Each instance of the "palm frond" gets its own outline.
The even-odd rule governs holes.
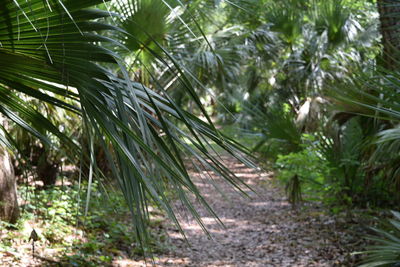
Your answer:
[[[375,242],[376,245],[368,247],[366,252],[360,252],[367,255],[363,262],[362,267],[389,266],[397,266],[400,262],[400,240],[399,221],[400,217],[398,212],[392,211],[392,215],[396,218],[392,220],[389,220],[388,229],[375,228],[371,228],[375,234],[374,236],[369,236],[369,239]]]
[[[124,31],[107,23],[103,19],[110,16],[109,12],[87,8],[104,2],[100,0],[76,1],[51,1],[32,0],[28,1],[3,1],[0,11],[0,94],[1,112],[11,120],[36,136],[45,140],[51,134],[76,147],[75,153],[81,153],[78,145],[74,142],[45,117],[40,114],[28,103],[24,103],[15,92],[21,93],[80,114],[91,144],[94,139],[99,140],[105,151],[113,174],[123,193],[128,204],[134,223],[138,240],[144,244],[147,240],[147,200],[151,199],[167,212],[171,219],[178,224],[171,204],[171,200],[165,193],[167,188],[176,194],[203,227],[200,218],[187,195],[192,194],[215,216],[188,174],[183,153],[194,157],[210,170],[217,172],[236,188],[241,190],[243,183],[214,155],[209,143],[213,142],[236,157],[250,164],[243,156],[246,149],[224,137],[213,126],[190,82],[174,60],[168,54],[164,56],[175,65],[180,75],[180,79],[186,91],[197,105],[208,122],[202,120],[178,106],[162,88],[156,93],[143,85],[131,81],[130,76],[118,55],[100,45],[107,43],[111,46],[121,46],[111,38],[107,38]],[[62,99],[73,99],[78,105],[72,105]],[[114,69],[119,69],[119,73],[113,73]],[[163,48],[162,53],[168,53]]]

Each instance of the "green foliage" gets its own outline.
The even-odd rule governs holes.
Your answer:
[[[353,117],[341,126],[334,123],[324,129],[325,134],[319,133],[303,136],[301,146],[304,149],[299,152],[279,155],[276,164],[279,170],[278,177],[289,185],[290,179],[297,175],[300,179],[304,191],[328,204],[349,206],[353,205],[366,206],[383,205],[383,203],[393,203],[393,195],[388,194],[386,189],[388,185],[379,173],[372,174],[368,172],[370,167],[368,162],[370,155],[368,149],[369,144],[361,125],[362,120],[358,117]]]
[[[398,121],[398,96],[394,93],[398,85],[399,76],[397,72],[388,73],[379,69],[377,72],[359,76],[353,85],[345,84],[340,89],[336,89],[334,95],[336,102],[336,107],[342,111],[341,115],[347,114],[360,114],[364,117],[358,119],[363,132],[364,137],[361,143],[354,148],[354,152],[359,154],[358,162],[351,161],[361,166],[361,172],[365,179],[358,182],[359,191],[364,192],[365,202],[372,202],[381,205],[397,205],[400,198],[398,188],[399,183],[398,176],[399,165],[398,156],[398,130],[397,125]],[[368,85],[368,90],[365,90],[364,85]]]
[[[291,46],[295,44],[295,43],[301,35],[301,26],[303,22],[303,17],[301,12],[298,12],[298,5],[296,5],[296,1],[289,0],[285,0],[275,4],[271,5],[267,13],[267,20],[273,23],[272,30],[280,33],[284,42]]]
[[[88,215],[84,216],[85,202],[78,200],[85,198],[85,191],[76,186],[53,187],[42,190],[38,190],[32,187],[21,187],[19,191],[23,201],[23,214],[17,223],[7,230],[7,225],[2,223],[1,232],[7,234],[1,238],[0,250],[12,251],[22,253],[29,253],[29,251],[22,251],[18,244],[29,237],[32,227],[34,227],[39,236],[38,245],[45,244],[42,249],[53,249],[59,252],[55,260],[71,266],[95,266],[111,264],[112,260],[116,259],[122,254],[133,256],[143,255],[143,251],[135,235],[134,227],[131,222],[128,206],[120,193],[113,191],[108,191],[106,199],[98,183],[94,183],[92,187],[92,197],[90,201],[90,209]],[[148,223],[154,231],[147,250],[158,251],[164,249],[166,239],[164,231],[159,224],[166,219],[164,214],[151,206],[152,212]]]
[[[0,113],[10,121],[13,127],[18,127],[34,136],[47,146],[54,146],[54,140],[68,148],[71,158],[80,158],[85,151],[82,146],[87,144],[90,161],[88,177],[90,186],[94,176],[100,176],[95,159],[94,142],[103,149],[106,160],[110,168],[109,178],[117,185],[128,204],[133,221],[135,236],[144,246],[151,239],[147,230],[148,202],[154,201],[167,212],[173,222],[178,223],[171,205],[172,198],[165,193],[167,187],[174,191],[171,195],[179,196],[196,218],[200,219],[198,214],[192,207],[188,194],[193,194],[212,213],[187,171],[182,155],[196,157],[209,170],[217,171],[233,185],[242,184],[208,148],[209,141],[250,164],[243,156],[247,149],[232,141],[225,138],[217,131],[196,92],[192,78],[176,58],[155,43],[164,39],[163,21],[168,9],[160,13],[157,4],[165,1],[139,1],[147,11],[130,12],[130,21],[144,26],[136,28],[128,27],[136,36],[132,36],[114,24],[124,17],[106,10],[96,9],[97,4],[105,8],[103,0],[74,1],[8,0],[0,3]],[[131,73],[122,59],[125,55],[119,52],[127,49],[123,44],[131,45],[134,50],[139,44],[148,48],[143,50],[155,52],[151,55],[158,59],[172,80],[176,81],[197,110],[197,114],[193,114],[193,110],[176,103],[167,91],[169,81],[152,79],[150,84],[147,79],[136,79],[143,83],[135,83],[131,78],[136,73]],[[77,123],[88,142],[86,144],[63,127],[62,118],[54,118],[41,113],[34,102],[44,103],[75,113],[79,119]],[[18,145],[8,128],[1,125],[6,134],[0,135],[1,143],[6,144],[18,154]],[[149,14],[156,14],[161,22],[147,23],[141,21]],[[38,101],[28,101],[20,95],[26,95]],[[126,1],[116,1],[123,7]],[[200,34],[197,43],[205,37]],[[148,77],[157,77],[150,71]]]
[[[94,176],[99,176],[102,163],[110,164],[104,173],[121,189],[121,194],[111,194],[108,203],[119,203],[122,197],[128,202],[123,212],[132,214],[133,229],[108,219],[111,211],[106,207],[105,194],[93,185],[90,204],[94,211],[90,212],[84,224],[69,213],[73,210],[80,215],[82,206],[72,206],[74,199],[84,198],[76,188],[68,188],[67,198],[56,188],[42,191],[28,190],[25,210],[48,223],[42,237],[53,242],[62,243],[63,233],[70,233],[72,224],[82,226],[93,242],[74,244],[82,251],[68,259],[72,265],[85,265],[84,257],[100,265],[109,261],[108,255],[98,255],[100,251],[120,239],[133,243],[132,236],[145,243],[152,244],[152,235],[147,233],[149,213],[148,203],[162,207],[173,221],[178,224],[171,203],[177,195],[198,220],[200,215],[194,210],[188,194],[192,194],[212,213],[187,171],[186,156],[196,158],[209,170],[216,171],[239,189],[242,182],[212,154],[224,150],[246,162],[242,155],[248,151],[216,130],[207,111],[218,111],[217,117],[236,122],[238,128],[256,132],[245,137],[245,145],[275,161],[280,179],[286,183],[290,202],[298,202],[304,195],[326,200],[339,199],[347,204],[360,203],[392,194],[399,188],[398,123],[398,78],[395,72],[361,82],[351,78],[361,73],[372,73],[367,68],[379,52],[376,11],[370,1],[333,0],[329,1],[299,0],[269,1],[208,1],[194,0],[181,2],[156,0],[112,1],[110,5],[100,0],[76,1],[7,0],[0,4],[0,113],[11,122],[11,128],[0,126],[6,133],[0,142],[14,150],[22,165],[32,160],[35,145],[41,148],[56,147],[63,150],[45,150],[42,154],[41,164],[53,156],[57,162],[70,157],[72,162],[81,157],[86,161],[90,187]],[[353,89],[350,104],[361,103],[362,108],[348,109],[345,118],[332,118],[324,93],[338,86],[343,98]],[[316,127],[305,127],[297,123],[303,104],[318,97],[324,100],[317,111],[308,110],[308,114],[318,113]],[[350,117],[366,110],[370,121]],[[301,136],[311,130],[316,138]],[[101,151],[102,160],[96,160],[97,151]],[[345,80],[349,89],[340,90]],[[205,101],[212,102],[207,110],[204,106]],[[109,233],[97,233],[99,228]],[[369,124],[378,125],[371,130]],[[127,237],[126,232],[136,233]]]
[[[385,227],[379,228],[370,228],[375,232],[374,236],[367,237],[376,244],[373,246],[367,247],[367,251],[361,253],[366,255],[364,262],[360,267],[390,266],[398,266],[400,263],[400,213],[392,210],[392,214],[394,217],[394,219],[389,220]]]
[[[290,200],[294,203],[301,198],[291,196],[300,194],[294,192],[304,192],[308,199],[325,198],[327,193],[331,193],[332,188],[329,181],[332,173],[332,170],[327,161],[323,158],[321,156],[317,150],[313,149],[313,147],[308,147],[298,152],[294,152],[284,155],[279,155],[275,165],[278,171],[278,179],[285,183],[287,186],[287,192]]]
[[[311,16],[313,21],[315,25],[315,28],[320,35],[326,32],[329,43],[332,46],[338,45],[342,44],[350,39],[355,36],[358,30],[357,26],[360,27],[358,23],[350,20],[350,11],[343,6],[342,0],[333,0],[331,1],[320,1],[313,4],[314,8],[313,12]]]
[[[364,134],[361,127],[361,123],[359,118],[355,117],[352,118],[342,125],[339,125],[334,122],[331,123],[329,127],[325,127],[324,131],[325,135],[321,134],[318,137],[319,142],[315,144],[316,149],[318,149],[325,159],[333,171],[330,182],[336,185],[341,198],[347,200],[348,198],[356,200],[356,198],[361,198],[365,192],[363,184],[365,176],[362,165]],[[343,203],[347,205],[351,203]]]
[[[283,105],[282,107],[272,107],[266,112],[262,109],[254,109],[251,111],[252,117],[251,125],[255,131],[261,131],[262,137],[260,141],[253,146],[253,151],[259,151],[267,157],[273,160],[277,155],[301,150],[302,141],[300,132],[296,125],[292,115],[287,105]]]

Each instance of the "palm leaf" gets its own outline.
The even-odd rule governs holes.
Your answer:
[[[74,142],[31,106],[18,97],[17,92],[80,114],[89,135],[90,143],[95,139],[100,140],[106,152],[114,176],[128,203],[135,227],[138,240],[145,245],[147,240],[147,203],[150,198],[167,212],[171,219],[178,224],[171,204],[171,200],[165,193],[167,187],[175,193],[203,227],[202,223],[188,196],[192,193],[215,216],[188,174],[182,153],[195,157],[207,168],[218,173],[239,190],[242,184],[234,174],[224,166],[217,156],[212,155],[209,143],[211,140],[234,156],[250,164],[243,156],[246,149],[222,136],[212,124],[190,82],[171,56],[165,55],[175,65],[185,89],[197,104],[208,122],[203,121],[178,106],[163,89],[160,94],[130,80],[130,76],[117,54],[98,44],[109,43],[109,47],[121,46],[110,38],[106,37],[124,32],[102,20],[111,14],[105,11],[87,8],[104,2],[100,0],[72,1],[10,1],[2,1],[0,12],[0,111],[16,124],[45,141],[47,133],[59,137],[64,142],[76,146]],[[70,99],[79,103],[76,107],[64,99]],[[118,75],[111,69],[120,69]],[[79,155],[80,149],[73,150]],[[168,53],[162,49],[161,53]]]

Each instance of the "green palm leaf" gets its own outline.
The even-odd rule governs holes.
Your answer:
[[[208,119],[207,123],[178,106],[162,88],[157,93],[142,85],[131,81],[130,76],[116,54],[100,45],[108,43],[108,47],[122,46],[107,36],[124,33],[120,29],[106,23],[103,19],[109,16],[109,12],[87,8],[104,2],[100,0],[72,1],[44,1],[40,0],[20,1],[2,1],[0,12],[0,112],[21,127],[45,141],[50,134],[75,147],[75,153],[81,153],[76,144],[45,117],[37,112],[35,107],[19,98],[19,93],[80,114],[91,142],[95,139],[100,141],[106,152],[113,174],[129,205],[136,230],[137,239],[145,244],[147,240],[147,199],[153,199],[177,223],[169,198],[165,193],[167,188],[179,196],[188,209],[202,225],[200,218],[187,195],[193,194],[214,215],[187,172],[182,153],[193,157],[205,167],[220,174],[239,190],[241,183],[228,168],[213,154],[208,142],[212,141],[236,157],[250,164],[242,155],[246,150],[218,133],[203,108],[190,82],[179,68],[179,64],[168,55],[164,56],[172,62],[180,74],[180,80],[189,94],[198,105],[204,116]],[[159,52],[167,53],[158,43]],[[111,69],[120,69],[118,75]],[[136,37],[130,35],[126,38]]]

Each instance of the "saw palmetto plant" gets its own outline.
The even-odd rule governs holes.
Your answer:
[[[398,161],[399,133],[398,123],[400,118],[399,115],[400,106],[398,104],[399,99],[397,94],[399,77],[398,72],[383,70],[381,69],[371,74],[358,76],[353,83],[344,85],[333,94],[338,109],[347,113],[347,120],[355,116],[361,115],[365,118],[363,128],[368,137],[364,141],[363,150],[365,151],[363,168],[366,173],[365,190],[375,186],[372,177],[375,177],[376,182],[382,183],[383,187],[397,200],[399,199],[398,189],[400,184],[399,173],[400,166]],[[380,194],[376,197],[383,200],[384,196]]]
[[[388,220],[388,223],[386,223],[386,227],[375,228],[371,228],[375,235],[369,237],[369,239],[375,243],[375,245],[368,247],[366,252],[367,256],[364,264],[360,265],[360,267],[390,266],[399,266],[400,262],[400,213],[392,210],[393,219]]]
[[[210,141],[233,155],[246,161],[241,155],[245,150],[225,137],[216,130],[204,109],[190,81],[173,58],[169,58],[169,62],[176,69],[180,84],[205,119],[201,119],[175,103],[160,84],[152,83],[153,91],[145,84],[133,81],[122,56],[105,47],[117,47],[136,54],[143,53],[140,60],[146,63],[150,57],[144,55],[144,51],[158,58],[168,57],[163,54],[164,31],[169,27],[155,27],[161,32],[153,32],[153,25],[141,23],[146,19],[148,6],[162,5],[161,1],[140,1],[127,19],[126,15],[106,11],[112,5],[101,0],[73,1],[44,1],[38,0],[18,1],[6,0],[0,2],[0,113],[9,120],[11,124],[28,132],[45,144],[51,146],[58,142],[70,147],[71,157],[79,156],[82,151],[80,144],[58,125],[21,96],[26,96],[78,115],[82,124],[82,132],[89,138],[88,150],[92,152],[88,176],[89,186],[97,172],[93,144],[94,140],[105,149],[112,176],[127,200],[139,241],[145,243],[147,236],[147,204],[150,199],[167,212],[171,219],[177,223],[169,198],[165,193],[167,187],[173,191],[198,220],[202,224],[187,195],[192,194],[213,214],[191,179],[186,169],[186,158],[196,159],[192,163],[218,173],[239,190],[241,183],[214,154]],[[7,128],[1,126],[6,134],[1,137],[1,142],[13,150],[18,148]],[[167,7],[156,14],[160,19],[164,19],[169,9]],[[124,36],[125,42],[118,42],[117,35]],[[96,5],[107,6],[103,9],[95,9]],[[116,26],[119,19],[121,27]]]
[[[191,103],[191,97],[186,94],[187,90],[179,78],[183,73],[199,96],[212,95],[216,102],[216,95],[230,88],[227,84],[237,81],[240,70],[240,63],[247,52],[244,46],[240,46],[246,32],[238,25],[227,27],[229,23],[221,8],[218,4],[211,1],[196,0],[184,4],[174,1],[142,0],[122,2],[111,1],[111,9],[122,15],[114,18],[115,24],[124,31],[112,36],[129,49],[117,49],[130,69],[132,78],[158,91],[156,84],[169,91],[172,97],[179,103]],[[148,22],[147,17],[151,18],[151,23]]]

